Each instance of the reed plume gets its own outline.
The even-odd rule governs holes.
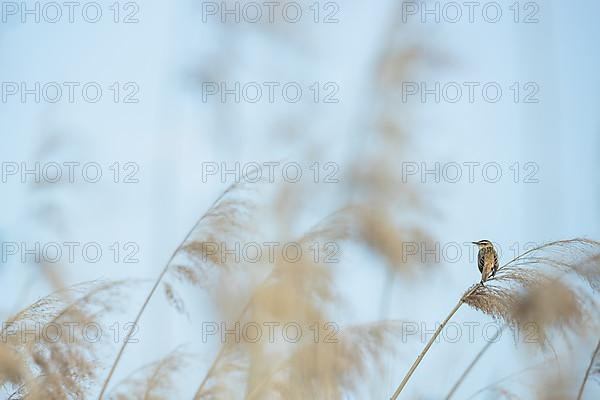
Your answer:
[[[96,324],[109,312],[114,310],[113,299],[115,295],[122,295],[122,289],[129,283],[122,281],[117,282],[87,282],[59,291],[40,299],[4,322],[1,334],[0,356],[3,367],[1,379],[4,384],[8,383],[14,389],[9,398],[46,399],[67,399],[84,398],[88,393],[100,370],[96,361],[102,344],[101,338],[92,340],[86,336],[85,325],[92,323]]]
[[[593,317],[593,303],[590,292],[576,286],[573,278],[585,281],[592,289],[596,288],[600,273],[598,266],[590,263],[600,250],[600,243],[585,239],[573,239],[548,243],[527,252],[499,269],[494,279],[484,286],[476,285],[474,290],[464,301],[472,307],[519,329],[533,326],[537,333],[536,342],[543,346],[550,345],[548,334],[552,331],[563,335],[584,333]]]
[[[235,399],[243,396],[243,390],[244,382],[249,366],[249,352],[245,343],[234,343],[228,338],[222,345],[210,368],[205,374],[194,395],[194,399]]]
[[[161,359],[143,366],[139,368],[123,380],[115,385],[114,389],[110,393],[108,397],[114,400],[165,400],[173,398],[177,390],[177,374],[189,364],[189,359],[191,355],[185,353],[178,348]]]
[[[490,308],[489,304],[495,304],[494,300],[486,300],[480,303],[481,298],[472,297],[475,306],[480,306],[492,316],[503,320],[502,331],[509,325],[522,331],[533,327],[534,338],[527,331],[527,343],[539,343],[543,348],[551,347],[548,334],[552,331],[566,337],[570,334],[583,334],[594,317],[593,309],[594,305],[591,296],[579,287],[574,287],[569,277],[573,275],[588,283],[593,293],[598,291],[598,278],[600,274],[598,255],[585,256],[595,252],[596,242],[582,239],[569,242],[575,246],[568,251],[573,259],[571,263],[559,262],[559,275],[540,275],[541,271],[532,271],[533,277],[519,277],[512,282],[518,282],[517,287],[508,287],[508,294],[502,293],[502,288],[492,286],[490,293],[494,296],[504,296],[509,306]],[[496,340],[492,338],[477,354],[450,390],[446,398],[450,399],[475,365]],[[539,251],[552,250],[553,245],[534,251],[528,263],[524,257],[518,261],[530,266],[532,261],[543,260],[551,266],[559,260],[540,257]],[[555,243],[560,247],[566,243]],[[504,271],[517,276],[515,271],[510,272]]]
[[[280,253],[276,253],[276,257],[273,261],[272,269],[264,281],[255,287],[233,323],[239,323],[248,318],[247,312],[251,312],[251,321],[259,324],[266,321],[273,321],[320,322],[324,320],[324,311],[336,298],[333,288],[330,268],[320,260],[315,261],[309,256],[293,262],[282,257]],[[250,353],[260,351],[259,344],[224,342],[201,382],[195,394],[197,400],[217,391],[223,399],[223,390],[234,385],[223,384],[223,379],[239,379],[240,361],[245,359],[246,371],[248,373]],[[313,243],[323,243],[329,240],[338,240],[347,237],[346,225],[339,214],[335,213],[293,241],[298,244],[305,254],[311,254],[308,250]]]
[[[248,400],[261,398],[310,399],[326,399],[343,398],[349,395],[360,396],[360,379],[365,377],[371,369],[375,369],[379,374],[383,373],[382,356],[396,351],[395,345],[402,331],[401,323],[394,321],[382,321],[373,323],[351,326],[340,332],[335,342],[320,341],[308,343],[297,347],[289,356],[278,363],[255,387],[251,388]]]
[[[443,328],[464,303],[508,324],[514,323],[521,327],[523,322],[532,322],[528,319],[534,317],[540,333],[539,344],[548,344],[546,330],[556,329],[566,332],[581,333],[588,319],[582,318],[584,306],[589,300],[584,294],[566,285],[561,285],[554,280],[554,287],[548,289],[558,289],[565,303],[555,304],[556,308],[546,307],[544,300],[548,298],[547,292],[539,287],[551,282],[556,273],[570,274],[583,279],[593,287],[600,275],[600,270],[591,268],[587,261],[597,256],[600,249],[600,243],[585,239],[572,239],[547,243],[527,251],[500,267],[495,277],[484,284],[476,284],[466,291],[419,355],[392,396],[392,399],[396,399]],[[545,297],[540,301],[539,296]]]
[[[118,351],[115,359],[111,365],[109,372],[101,387],[98,399],[101,400],[109,385],[111,379],[136,327],[159,286],[164,285],[164,292],[171,303],[179,310],[184,310],[183,300],[176,296],[176,293],[168,282],[164,283],[164,278],[171,273],[171,267],[176,259],[186,247],[190,246],[190,240],[194,234],[201,232],[208,233],[210,238],[211,232],[215,232],[211,228],[227,230],[240,224],[238,218],[242,215],[247,215],[244,211],[249,204],[235,196],[247,186],[241,185],[232,185],[218,197],[209,209],[194,225],[185,237],[183,241],[175,250],[158,276],[137,313],[136,317],[121,346]],[[199,269],[186,268],[185,272],[191,278],[186,282],[197,283],[202,281],[200,274],[205,272],[205,263],[201,263]],[[181,279],[181,268],[176,268],[173,274]],[[196,243],[193,239],[191,243]]]
[[[359,244],[393,262],[388,264],[396,274],[403,271],[402,265],[410,268],[399,250],[403,240],[420,240],[415,231],[404,232],[387,220],[384,228],[374,237],[380,219],[373,220],[374,215],[380,218],[382,210],[370,210],[366,207],[349,206],[331,214],[299,236],[281,241],[287,243],[296,243],[304,255],[300,260],[290,261],[277,252],[274,260],[260,260],[266,263],[269,271],[266,277],[251,288],[249,296],[243,301],[226,293],[217,298],[217,308],[232,309],[218,305],[219,301],[231,302],[232,296],[239,312],[231,318],[231,324],[252,322],[259,324],[275,321],[285,322],[292,321],[305,327],[317,324],[322,327],[330,321],[330,311],[344,302],[337,292],[334,272],[338,262],[328,263],[325,257],[314,258],[316,245],[321,254],[327,254],[326,243],[335,243],[341,251],[334,256],[341,258],[345,244]],[[288,360],[297,360],[300,355],[292,356],[298,346],[307,346],[304,338],[298,345],[281,347],[282,343],[246,342],[241,343],[226,341],[216,355],[200,383],[193,398],[238,398],[244,394],[233,388],[246,387],[244,396],[255,397],[273,385],[277,387],[276,393],[299,390],[300,381],[276,379],[271,383],[272,367]],[[327,380],[333,398],[349,388],[346,383],[333,390],[334,384],[340,380]],[[322,348],[317,352],[312,352],[311,369],[321,364],[323,352]],[[361,338],[369,342],[367,333],[352,340],[354,348],[359,350]],[[395,246],[388,240],[384,246],[377,238],[400,238]],[[385,353],[386,346],[379,348],[369,347],[370,356],[377,352]],[[329,371],[329,377],[337,379],[343,371]],[[302,353],[303,366],[307,369],[308,353]],[[289,366],[301,367],[298,362],[294,362],[286,368],[289,373],[295,372]],[[358,367],[358,360],[353,360],[346,368]],[[237,269],[232,265],[225,270],[236,273]],[[198,243],[191,250],[198,251],[203,247]],[[357,359],[363,354],[367,358],[367,353],[355,353]],[[373,335],[381,331],[374,329],[369,331]],[[253,270],[263,270],[254,266]],[[302,371],[302,376],[310,372]],[[335,362],[342,362],[343,357]],[[194,257],[200,259],[198,254]]]

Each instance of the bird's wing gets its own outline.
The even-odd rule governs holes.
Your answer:
[[[498,256],[496,251],[493,251],[494,261],[494,263],[492,272],[492,276],[496,276],[495,275],[499,267]]]
[[[478,254],[478,267],[481,274],[483,271],[484,265],[484,261],[485,257],[483,255],[481,249]]]

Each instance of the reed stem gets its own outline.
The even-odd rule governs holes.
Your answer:
[[[587,380],[588,380],[594,361],[598,355],[600,351],[600,340],[599,340],[591,359],[585,374],[581,385],[578,393],[577,400],[581,400]]]
[[[488,341],[484,347],[480,350],[476,356],[465,370],[446,396],[446,400],[450,400],[452,396],[456,391],[460,385],[464,380],[468,374],[483,355],[491,346],[501,334],[504,329],[505,329],[506,325],[504,325],[501,330],[498,331],[491,340]]]
[[[144,301],[136,316],[135,320],[128,332],[120,348],[116,358],[112,365],[108,375],[104,382],[97,400],[101,400],[108,387],[110,381],[123,355],[128,343],[135,331],[141,318],[149,303],[163,279],[176,256],[181,250],[193,233],[204,219],[207,214],[204,214],[192,227],[188,232],[183,240],[175,250],[167,262]],[[231,188],[230,188],[219,196],[215,201],[209,210],[213,208],[223,198],[225,194],[229,192]]]
[[[410,378],[423,359],[426,354],[443,329],[449,321],[464,303],[467,298],[480,286],[476,284],[474,287],[462,296],[458,302],[450,312],[443,322],[439,326],[432,337],[428,342],[415,361],[392,396],[390,400],[396,400],[397,398],[408,382]]]

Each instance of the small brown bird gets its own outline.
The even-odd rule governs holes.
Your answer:
[[[480,240],[479,242],[471,242],[478,246],[479,250],[478,255],[478,267],[481,274],[481,285],[490,278],[495,276],[498,268],[498,257],[493,245],[489,240]]]

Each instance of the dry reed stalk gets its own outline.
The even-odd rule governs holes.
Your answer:
[[[586,322],[583,316],[583,296],[566,286],[553,281],[540,268],[545,267],[564,273],[571,273],[586,281],[593,287],[600,278],[600,270],[590,269],[586,261],[598,256],[594,254],[590,257],[590,253],[597,252],[600,247],[600,243],[585,239],[573,239],[551,242],[528,250],[500,267],[496,276],[484,285],[476,284],[463,295],[419,355],[392,396],[392,400],[397,398],[431,346],[445,325],[459,309],[465,303],[495,318],[503,319],[506,323],[526,321],[534,317],[541,329],[542,345],[547,344],[547,337],[544,328],[552,327],[566,331],[576,331],[582,329]],[[539,289],[550,281],[552,282],[552,293]],[[524,296],[520,289],[526,289],[536,294]],[[553,300],[549,309],[546,304],[548,300]]]
[[[599,340],[590,360],[590,362],[586,370],[585,374],[578,392],[577,400],[581,399],[584,392],[585,386],[590,375],[600,373],[600,340]]]
[[[206,374],[206,381],[202,383],[203,386],[197,398],[195,393],[194,398],[209,399],[234,399],[239,398],[244,395],[238,390],[236,393],[235,389],[243,386],[243,376],[246,374],[249,367],[249,362],[246,349],[241,346],[237,346],[228,341],[221,347],[219,356],[213,360],[212,370]]]
[[[464,400],[470,400],[474,398],[481,393],[499,386],[502,383],[517,377],[521,377],[524,374],[531,371],[545,366],[551,362],[556,360],[550,359],[551,360],[546,360],[536,364],[532,366],[527,367],[503,377],[479,389]]]
[[[503,325],[501,329],[497,331],[493,338],[488,341],[485,345],[477,354],[458,379],[450,390],[446,396],[446,400],[450,400],[452,396],[456,391],[473,368],[483,355],[490,348],[492,344],[496,342],[506,327],[508,325]]]
[[[148,305],[153,296],[167,274],[176,257],[189,245],[188,241],[199,227],[206,221],[222,226],[224,223],[231,222],[231,217],[239,215],[239,208],[243,208],[246,204],[232,200],[226,198],[242,186],[234,184],[221,194],[215,201],[206,213],[201,217],[197,221],[185,236],[184,239],[174,251],[152,286],[140,308],[133,323],[128,331],[115,359],[111,365],[110,370],[102,385],[100,392],[97,400],[101,400],[107,389],[111,379],[123,355],[128,343]],[[233,222],[231,226],[237,226]],[[168,288],[166,293],[169,294]]]
[[[450,312],[445,319],[436,330],[433,335],[410,368],[409,370],[396,390],[393,394],[391,398],[393,400],[397,398],[408,382],[410,378],[420,363],[435,340],[439,335],[445,326],[454,315],[459,309],[467,300],[468,297],[474,293],[481,284],[477,284],[470,289],[462,296],[458,302]]]
[[[188,354],[183,353],[180,349],[176,349],[164,357],[157,361],[150,363],[139,368],[116,385],[109,395],[109,398],[116,400],[166,400],[174,397],[175,375],[179,372],[186,366],[189,356]]]
[[[100,392],[97,400],[102,400],[104,393],[107,389],[110,381],[122,356],[129,341],[135,330],[135,328],[138,324],[150,300],[153,296],[155,292],[166,272],[167,268],[165,268],[161,273],[148,294],[137,315],[130,329],[127,333],[123,342],[118,352],[115,360],[112,364],[109,373],[107,377],[104,381]]]
[[[199,399],[203,397],[206,398],[215,394],[213,392],[219,393],[219,390],[212,389],[206,390],[208,384],[210,380],[217,371],[219,371],[220,362],[228,355],[234,354],[233,345],[229,342],[225,342],[221,347],[195,392],[193,399]],[[252,299],[250,299],[240,313],[240,314],[235,323],[240,322],[252,304]],[[230,372],[234,369],[231,368],[225,368]]]

